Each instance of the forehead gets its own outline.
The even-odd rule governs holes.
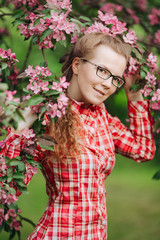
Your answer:
[[[113,74],[118,75],[122,75],[126,67],[127,62],[126,58],[122,55],[114,51],[111,47],[103,45],[100,45],[93,50],[90,60],[94,61],[97,64],[105,67],[109,69]]]

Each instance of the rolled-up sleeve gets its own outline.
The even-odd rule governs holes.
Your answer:
[[[120,122],[120,121],[117,117],[113,117],[109,114],[108,120],[110,129],[115,146],[116,152],[133,159],[138,162],[142,162],[146,161],[151,160],[154,158],[155,150],[155,144],[152,130],[153,120],[153,119],[150,112],[150,104],[148,100],[144,100],[146,101],[129,101],[128,104],[128,116],[129,114],[130,123],[129,128],[128,128]]]

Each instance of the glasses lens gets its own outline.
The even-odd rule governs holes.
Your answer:
[[[110,73],[107,69],[101,67],[97,67],[97,75],[101,78],[106,79],[110,78],[111,74]]]
[[[119,88],[123,86],[124,82],[124,80],[118,77],[113,77],[112,81],[113,85]]]

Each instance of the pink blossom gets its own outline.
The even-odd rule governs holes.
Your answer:
[[[139,68],[137,60],[131,57],[130,56],[129,62],[128,73],[135,74],[138,70]]]
[[[58,99],[58,108],[61,109],[65,106],[66,107],[68,103],[68,96],[67,98],[65,94],[60,94],[59,98]]]
[[[123,6],[110,3],[108,3],[104,5],[99,9],[102,11],[107,13],[111,13],[113,14],[116,12],[114,11],[121,12],[123,8]]]
[[[151,71],[153,72],[154,71],[158,68],[157,65],[157,57],[155,54],[154,56],[152,52],[148,55],[147,62],[148,62],[147,65],[151,67]]]
[[[155,43],[159,44],[160,46],[160,30],[158,30],[155,34]]]
[[[111,30],[110,30],[113,35],[121,34],[127,30],[126,25],[127,24],[120,21],[119,20],[116,24],[111,27]]]
[[[76,43],[76,42],[78,38],[76,34],[72,34],[74,35],[71,37],[71,43]]]
[[[60,78],[60,83],[55,82],[54,81],[52,85],[53,85],[51,89],[54,90],[58,90],[56,91],[62,92],[64,88],[65,89],[71,84],[67,82],[66,81],[66,77],[64,76]]]
[[[153,102],[151,105],[151,107],[152,109],[160,111],[160,101],[158,102]]]
[[[54,118],[56,116],[57,112],[58,105],[55,103],[56,104],[48,103],[47,108],[46,114],[51,116],[51,118]]]
[[[9,101],[14,101],[18,103],[19,103],[20,99],[18,98],[14,98],[13,96],[18,92],[15,90],[13,91],[5,90],[6,96],[7,94],[6,100]]]
[[[136,2],[140,10],[145,11],[147,10],[147,0],[136,0]]]
[[[84,31],[84,34],[88,34],[94,32],[102,32],[108,34],[109,34],[110,30],[110,29],[105,26],[101,23],[96,22],[93,24]]]
[[[150,100],[155,101],[160,101],[160,89],[157,89],[154,93],[152,99]]]
[[[146,97],[149,96],[152,91],[152,89],[146,85],[145,85],[143,89],[141,89],[141,93]]]
[[[114,14],[109,13],[103,14],[99,9],[98,14],[98,18],[107,25],[110,24],[116,25],[118,21],[118,20],[117,16],[112,15]]]
[[[159,127],[156,131],[157,134],[160,133],[160,129]]]
[[[27,139],[31,139],[35,137],[35,132],[34,134],[33,129],[27,129],[22,133],[22,137],[23,136]]]
[[[136,23],[138,24],[139,23],[139,19],[136,15],[134,11],[128,8],[126,9],[127,11],[135,22]]]
[[[11,205],[9,204],[16,202],[14,201],[18,201],[18,199],[15,194],[8,193],[10,194],[6,195],[4,194],[3,196],[5,197],[2,199],[2,203],[4,204]]]
[[[2,225],[4,217],[4,209],[0,209],[0,225]]]
[[[42,105],[43,107],[44,105],[44,103],[40,103],[36,105],[32,105],[31,108],[32,113],[40,113]]]
[[[127,34],[126,35],[126,36],[123,35],[124,42],[128,43],[132,45],[135,44],[138,38],[137,37],[134,30],[132,31],[129,30]]]
[[[147,76],[144,78],[150,83],[152,84],[150,85],[156,85],[156,76],[153,74],[149,72],[147,72]]]
[[[153,25],[159,24],[159,18],[158,18],[160,15],[160,9],[152,8],[152,13],[148,15],[149,21],[150,19],[150,23],[153,27]]]
[[[16,218],[17,216],[16,211],[15,213],[15,209],[9,209],[7,213],[7,215],[6,213],[4,218],[7,222],[9,218],[11,215],[12,218]]]
[[[14,218],[11,224],[10,223],[10,227],[15,229],[16,231],[20,231],[20,222],[18,221]]]

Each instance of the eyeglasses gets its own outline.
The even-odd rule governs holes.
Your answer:
[[[107,69],[103,67],[96,65],[98,64],[93,63],[86,59],[81,58],[81,60],[89,63],[92,64],[92,65],[97,67],[96,74],[99,77],[105,80],[110,79],[108,78],[112,77],[112,83],[115,87],[120,88],[125,84],[125,80],[123,78],[116,76],[115,76]]]

